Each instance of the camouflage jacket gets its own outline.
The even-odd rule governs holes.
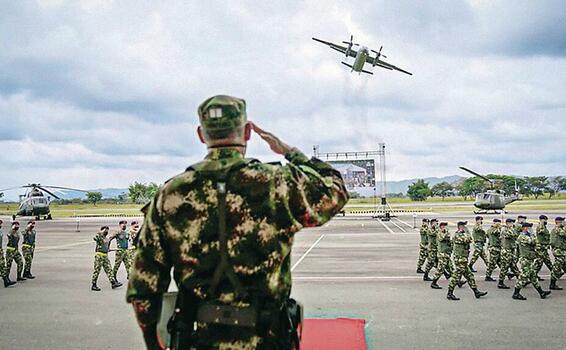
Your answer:
[[[34,246],[35,246],[36,236],[36,232],[35,230],[31,230],[25,229],[22,235],[23,237],[23,244]]]
[[[550,245],[550,233],[548,229],[546,224],[540,224],[540,222],[536,229],[536,236],[537,248],[539,249],[548,248]]]
[[[501,246],[501,226],[492,225],[488,230],[487,233],[489,239],[489,243],[488,246],[492,247],[496,247],[500,248]]]
[[[448,230],[449,229],[443,228],[443,229],[439,229],[438,236],[437,234],[438,246],[438,250],[441,254],[442,253],[450,254],[452,251],[451,236]]]
[[[502,248],[508,250],[512,250],[516,249],[516,241],[518,234],[514,227],[503,226],[502,231],[502,235],[501,233],[502,243]]]
[[[95,252],[102,253],[109,253],[110,243],[113,237],[109,235],[105,236],[102,232],[100,232],[95,235],[93,239],[96,243]]]
[[[421,244],[428,246],[428,225],[424,224],[420,226],[420,232]]]
[[[558,227],[560,226],[556,226],[551,232],[551,244],[553,249],[566,250],[566,229],[564,226]]]
[[[517,242],[519,247],[519,251],[520,257],[529,259],[534,260],[536,256],[535,249],[536,242],[536,238],[532,234],[527,232],[528,233],[521,232],[517,238]]]
[[[454,257],[459,258],[468,258],[470,249],[470,244],[472,241],[472,237],[465,231],[457,231],[454,236],[452,240],[453,244],[453,253]]]
[[[437,225],[432,226],[432,224],[427,231],[429,248],[431,250],[437,250],[438,243],[437,238],[439,229]]]
[[[146,210],[146,216],[136,243],[137,249],[127,292],[127,300],[133,304],[141,330],[154,326],[158,319],[162,295],[169,286],[172,267],[177,286],[190,291],[199,299],[215,301],[234,306],[250,305],[252,298],[259,297],[264,301],[280,305],[290,294],[291,284],[290,257],[294,236],[301,228],[319,226],[327,222],[342,209],[349,197],[340,173],[326,163],[315,158],[310,159],[295,148],[287,154],[288,165],[268,164],[252,161],[230,173],[226,182],[228,251],[233,271],[250,294],[248,298],[241,297],[227,280],[222,280],[215,295],[207,295],[215,269],[220,259],[219,248],[216,180],[206,175],[204,171],[221,171],[243,161],[242,153],[230,148],[211,149],[205,160],[165,183]],[[199,336],[214,343],[216,347],[253,349],[264,340],[252,329],[238,332],[238,339],[204,327],[199,330]]]
[[[486,233],[483,228],[482,225],[478,224],[476,224],[473,229],[472,234],[472,238],[473,236],[474,243],[485,243],[486,241]]]
[[[3,248],[3,232],[1,228],[0,229],[0,252]]]

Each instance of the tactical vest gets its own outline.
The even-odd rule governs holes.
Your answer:
[[[560,228],[556,227],[552,230],[551,235],[551,244],[553,249],[557,249],[566,250],[566,238],[564,235],[560,235],[561,231],[565,230],[564,226]]]
[[[102,236],[103,235],[98,235],[95,239],[96,245],[95,252],[104,253],[108,253],[109,251],[110,241]]]
[[[529,234],[521,233],[518,239],[517,240],[519,247],[519,251],[520,257],[529,259],[530,260],[534,260],[536,256],[535,249],[535,238]]]
[[[501,236],[500,238],[501,232],[501,228],[499,227],[493,227],[493,226],[488,230],[489,242],[489,246],[496,247],[501,247]]]
[[[457,238],[462,235],[466,236],[466,232],[457,232],[456,235],[453,240],[453,253],[455,257],[466,257],[466,259],[469,255],[470,247],[470,242],[465,240],[461,240]]]
[[[36,231],[34,230],[28,231],[30,230],[25,230],[23,234],[23,244],[34,246],[35,245],[36,235]]]
[[[129,239],[127,231],[123,230],[125,231],[119,231],[117,235],[116,236],[117,245],[119,249],[128,249],[129,241]]]
[[[19,244],[20,236],[18,231],[14,232],[13,230],[7,235],[8,241],[7,246],[12,248],[16,248],[17,250]]]

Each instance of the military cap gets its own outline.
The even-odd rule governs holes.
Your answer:
[[[564,217],[557,217],[556,216],[555,221],[564,221],[565,220]]]
[[[138,223],[138,221],[132,221],[131,223],[132,227],[133,225],[137,225]]]
[[[35,224],[35,221],[34,220],[30,220],[29,219],[28,224]]]
[[[127,221],[125,220],[121,220],[120,222],[119,220],[119,225],[126,224],[127,226]]]
[[[429,219],[425,218],[424,219],[423,217],[422,222],[429,222]]]
[[[463,226],[467,225],[467,221],[460,221],[456,224],[459,226]]]
[[[522,228],[527,227],[532,227],[533,225],[532,223],[524,222],[526,223],[522,223],[521,226]]]
[[[476,221],[483,220],[483,217],[481,216],[476,216],[475,219]]]
[[[102,231],[106,229],[109,229],[109,226],[103,226],[99,229]]]
[[[518,219],[527,219],[527,217],[522,215],[520,215],[519,214]]]
[[[244,126],[247,121],[246,106],[245,100],[239,98],[223,95],[216,95],[205,100],[198,108],[199,122],[204,133],[208,138],[215,139],[219,139],[227,137],[235,130]]]
[[[430,220],[431,224],[433,222],[438,222],[438,219],[434,218]]]
[[[508,223],[514,223],[515,221],[515,219],[509,218],[507,218],[505,222]]]
[[[494,221],[492,222],[497,223],[501,223],[501,219],[496,218],[492,220]]]
[[[449,224],[446,222],[440,222],[439,226],[441,227],[446,226]]]
[[[19,227],[20,223],[18,221],[14,221],[13,220],[12,225],[18,225]]]
[[[539,220],[548,220],[548,217],[545,215],[540,215],[539,218]]]

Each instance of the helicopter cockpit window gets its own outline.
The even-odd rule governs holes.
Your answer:
[[[486,200],[490,199],[490,194],[484,194],[483,198]]]

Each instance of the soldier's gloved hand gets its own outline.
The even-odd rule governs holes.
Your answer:
[[[285,155],[291,150],[290,146],[286,144],[273,134],[262,129],[252,122],[250,122],[253,131],[259,135],[270,147],[272,151],[276,153],[276,154]]]

